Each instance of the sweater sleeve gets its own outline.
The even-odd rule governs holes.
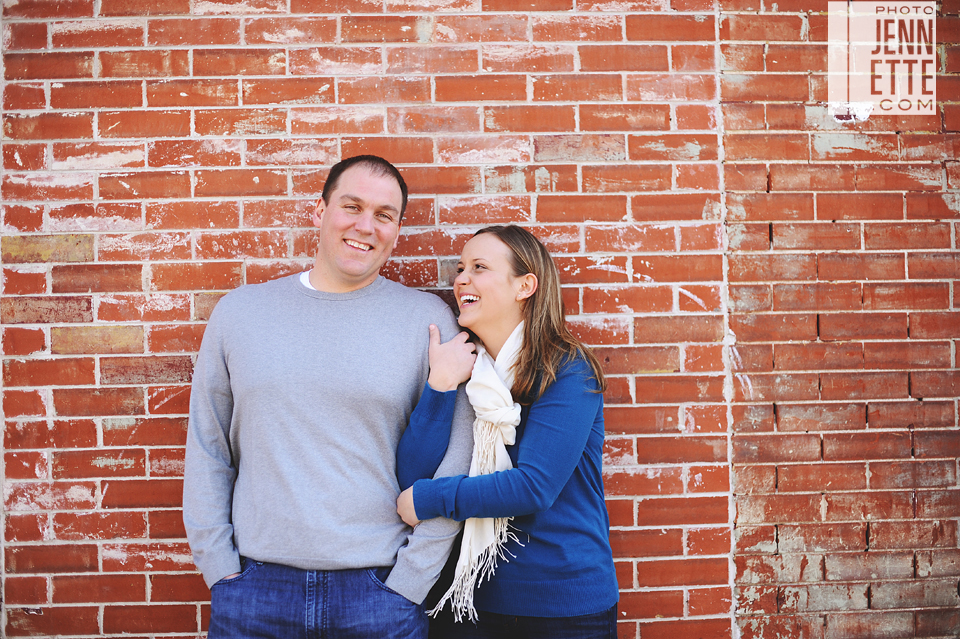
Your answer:
[[[420,398],[410,417],[409,423],[400,440],[397,452],[397,476],[401,491],[411,486],[416,480],[433,477],[442,461],[450,440],[450,431],[456,405],[457,391],[440,392],[425,384]]]
[[[414,602],[419,603],[423,601],[438,578],[461,528],[459,523],[448,518],[437,518],[417,526],[410,534],[405,545],[399,549],[396,562],[384,585]],[[441,462],[434,476],[438,477],[458,475],[468,472],[473,448],[472,428],[474,413],[462,384],[456,393],[448,393],[455,396],[452,421],[449,431],[449,440]],[[445,341],[450,339],[460,330],[452,313],[445,304],[442,313],[433,320],[441,330],[441,339]]]
[[[194,561],[209,587],[227,575],[240,571],[240,557],[233,540],[232,507],[234,483],[237,476],[237,469],[232,458],[229,437],[234,401],[219,326],[216,308],[205,331],[193,377],[185,458],[183,497],[183,518]]]
[[[514,517],[540,512],[550,508],[573,473],[583,454],[592,428],[602,404],[602,395],[597,392],[597,385],[585,360],[578,359],[562,367],[557,379],[530,409],[518,450],[516,467],[505,471],[473,477],[460,476],[417,481],[414,485],[414,500],[417,516],[424,521],[439,516],[461,521],[473,517]]]

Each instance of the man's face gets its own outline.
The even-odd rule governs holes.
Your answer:
[[[319,249],[311,281],[320,290],[339,293],[356,290],[373,282],[398,242],[402,201],[402,193],[396,180],[391,176],[374,174],[366,167],[357,164],[343,172],[327,203],[321,198],[313,215],[313,224],[320,229]]]

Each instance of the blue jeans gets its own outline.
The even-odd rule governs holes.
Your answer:
[[[423,606],[413,603],[385,586],[383,582],[391,568],[379,568],[329,571],[303,570],[281,565],[255,561],[244,558],[240,576],[215,583],[211,590],[211,615],[208,639],[381,639],[427,639],[428,620]]]
[[[580,616],[551,618],[504,615],[482,611],[478,611],[478,620],[476,624],[466,620],[457,624],[448,608],[430,622],[430,639],[617,639],[617,604],[603,612]]]

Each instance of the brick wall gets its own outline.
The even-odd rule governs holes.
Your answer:
[[[554,251],[563,274],[571,324],[600,354],[608,372],[606,486],[621,593],[621,637],[650,639],[947,637],[959,634],[958,368],[957,229],[960,213],[960,4],[942,2],[938,116],[836,121],[826,109],[826,2],[668,0],[424,0],[5,0],[3,5],[2,278],[4,458],[3,614],[6,636],[194,636],[206,626],[208,592],[192,565],[179,514],[189,380],[205,320],[224,291],[309,267],[316,245],[308,217],[329,166],[342,157],[372,151],[400,164],[413,192],[401,241],[388,268],[390,278],[443,293],[461,246],[480,224],[515,221],[533,229]]]

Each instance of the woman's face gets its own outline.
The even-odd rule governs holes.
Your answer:
[[[511,250],[491,232],[473,237],[465,246],[458,267],[458,274],[454,281],[454,291],[460,311],[459,324],[474,331],[485,342],[484,333],[499,335],[504,330],[507,336],[522,319],[520,300],[528,296],[524,289],[524,277],[514,277],[511,265]]]

